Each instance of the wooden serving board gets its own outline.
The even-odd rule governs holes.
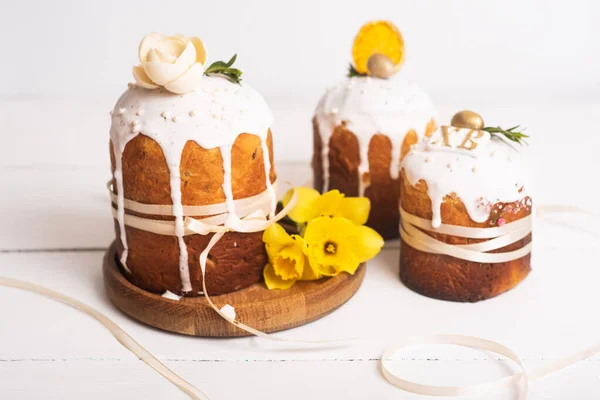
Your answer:
[[[237,320],[264,332],[274,332],[303,325],[323,317],[338,308],[353,296],[359,288],[365,276],[365,266],[363,263],[353,276],[345,273],[335,277],[312,281],[298,282],[288,290],[268,290],[262,282],[232,293],[210,297],[219,308],[229,303],[236,309]],[[114,241],[105,254],[103,268],[105,288],[108,296],[119,309],[140,322],[165,330],[188,335],[210,337],[225,337],[248,336],[249,334],[226,321],[211,308],[204,297],[186,298],[172,300],[139,288],[128,281],[122,273],[116,259],[116,246]]]

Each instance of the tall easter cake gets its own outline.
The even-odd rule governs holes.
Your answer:
[[[134,68],[135,83],[121,96],[111,113],[110,148],[113,177],[111,187],[119,259],[125,276],[138,287],[156,293],[171,292],[178,295],[197,296],[202,290],[199,256],[216,232],[228,231],[213,247],[206,263],[206,285],[210,294],[222,294],[246,287],[260,280],[267,260],[261,232],[245,230],[244,218],[257,216],[265,220],[273,215],[276,206],[275,181],[271,132],[272,114],[264,99],[248,85],[240,82],[240,71],[232,67],[235,57],[229,63],[217,62],[207,68],[205,47],[198,38],[179,36],[168,37],[151,33],[141,43],[139,53],[141,65]]]
[[[399,198],[398,181],[400,161],[412,145],[435,131],[434,109],[429,97],[415,84],[407,81],[399,76],[391,77],[397,72],[404,58],[404,46],[400,32],[388,21],[375,21],[363,26],[354,43],[353,54],[354,63],[346,80],[327,90],[317,106],[313,120],[314,151],[312,162],[315,188],[323,192],[334,188],[350,196],[366,196],[371,200],[372,208],[367,224],[375,229],[385,238],[397,237],[399,216],[397,206]]]
[[[473,302],[493,297],[514,287],[526,277],[530,270],[532,206],[528,169],[523,159],[521,148],[524,135],[515,129],[485,128],[481,116],[469,111],[455,114],[451,126],[443,126],[430,138],[415,145],[402,161],[400,176],[401,249],[400,260],[400,277],[409,288],[426,296],[453,301]]]

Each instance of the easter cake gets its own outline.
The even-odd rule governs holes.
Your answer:
[[[531,269],[531,242],[532,204],[527,164],[524,160],[522,148],[525,135],[515,127],[507,130],[484,126],[482,118],[474,112],[466,111],[455,114],[451,126],[443,126],[430,138],[415,145],[402,161],[400,176],[401,251],[400,258],[400,278],[408,288],[427,296],[452,301],[473,302],[490,298],[513,288],[527,276]]]
[[[317,106],[313,120],[313,132],[314,150],[312,163],[315,188],[322,192],[337,189],[349,196],[365,196],[371,200],[372,208],[367,224],[375,229],[385,238],[398,237],[398,178],[400,161],[408,151],[411,145],[432,134],[435,129],[434,108],[428,96],[416,84],[394,75],[402,64],[404,57],[404,45],[401,34],[392,23],[385,21],[374,21],[364,25],[357,36],[353,48],[353,61],[347,79],[327,90]]]
[[[111,111],[110,150],[113,177],[110,184],[118,254],[122,271],[129,281],[150,292],[169,293],[179,296],[197,296],[202,292],[200,254],[208,246],[216,232],[228,232],[215,243],[206,262],[206,286],[209,294],[222,294],[243,288],[260,281],[267,258],[262,239],[262,232],[244,227],[247,218],[270,219],[276,209],[275,177],[271,131],[272,114],[264,99],[248,85],[240,81],[241,72],[232,66],[236,57],[227,62],[216,62],[208,66],[203,42],[196,37],[168,36],[152,33],[144,38],[139,47],[140,65],[134,68],[135,84],[131,84]]]

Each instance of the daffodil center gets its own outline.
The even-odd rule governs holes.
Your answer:
[[[329,241],[325,243],[324,248],[326,254],[334,255],[337,251],[337,247],[335,243]]]

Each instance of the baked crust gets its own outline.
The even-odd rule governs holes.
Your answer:
[[[368,150],[369,170],[362,178],[367,187],[364,194],[371,202],[371,212],[367,224],[381,234],[384,239],[391,239],[399,236],[399,213],[398,209],[399,199],[399,188],[398,179],[392,179],[390,171],[392,143],[386,135],[380,134],[374,134],[370,141]],[[348,196],[358,196],[359,186],[358,170],[360,162],[359,144],[354,134],[343,125],[336,127],[329,140],[329,189],[337,189]],[[316,118],[313,118],[313,139],[314,149],[312,163],[314,181],[314,187],[318,190],[322,190],[323,184],[323,169],[321,156],[323,145]],[[406,135],[401,147],[401,159],[410,150],[410,146],[418,142],[418,137],[415,131],[411,130]],[[437,128],[433,119],[427,124],[425,136],[429,137]]]
[[[519,259],[501,263],[480,263],[463,260],[446,255],[425,253],[413,248],[401,240],[400,267],[400,278],[407,287],[426,296],[439,299],[464,302],[475,302],[496,296],[513,288],[527,276],[531,269],[530,265],[531,253]],[[493,204],[489,220],[482,223],[472,221],[463,203],[454,193],[445,197],[441,207],[441,215],[443,223],[448,224],[480,228],[494,226],[493,222],[502,217],[508,223],[527,217],[532,213],[532,207],[528,197],[518,202]],[[431,201],[427,193],[427,183],[421,180],[414,186],[409,182],[403,170],[400,175],[400,202],[404,210],[411,214],[426,219],[432,219]],[[479,242],[483,240],[463,238],[449,235],[427,232],[427,234],[441,241],[451,244],[466,244]],[[496,253],[516,250],[531,242],[532,234],[510,245],[491,252]]]
[[[217,295],[241,289],[259,281],[267,258],[262,239],[262,232],[252,233],[229,232],[210,251],[206,272],[206,282],[209,295]],[[182,295],[179,267],[179,249],[176,237],[156,234],[125,226],[129,250],[127,264],[131,274],[125,274],[130,281],[140,288],[161,294],[167,290]],[[170,175],[161,147],[151,138],[141,134],[128,143],[122,156],[124,194],[126,198],[142,203],[168,205],[172,204],[169,179]],[[205,149],[190,139],[186,144],[182,153],[180,167],[182,199],[183,205],[206,205],[224,202],[222,158],[219,148]],[[265,173],[261,143],[257,136],[245,133],[238,136],[231,149],[232,169],[232,191],[235,199],[245,198],[259,194],[266,190]],[[186,296],[197,296],[202,289],[199,256],[213,235],[191,235],[183,237],[187,247],[192,289]],[[273,165],[272,139],[270,131],[267,140],[271,161],[270,179],[273,183],[276,177]],[[120,257],[123,251],[118,224],[115,220],[115,230],[117,238],[117,252]],[[173,217],[140,214],[126,210],[127,214],[139,215],[146,218],[173,220]],[[110,143],[111,165],[114,173],[115,157],[112,143]],[[113,187],[116,192],[116,183],[113,179]]]

